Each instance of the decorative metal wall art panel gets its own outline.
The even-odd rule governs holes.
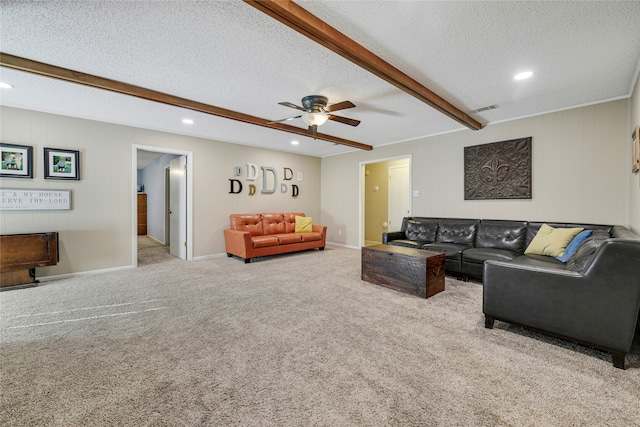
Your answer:
[[[464,200],[509,199],[532,199],[531,156],[532,137],[522,138],[464,148]]]

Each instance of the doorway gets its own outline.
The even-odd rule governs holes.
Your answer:
[[[388,207],[388,231],[400,231],[403,218],[411,215],[411,182],[408,161],[406,165],[388,166],[389,176]]]
[[[132,242],[132,266],[138,267],[139,237],[137,231],[137,206],[138,182],[143,174],[148,182],[143,190],[147,194],[149,202],[147,208],[150,212],[148,224],[148,236],[145,236],[147,241],[155,241],[158,245],[169,248],[172,240],[180,245],[169,252],[174,256],[164,258],[171,259],[175,257],[187,260],[193,260],[192,227],[192,172],[189,166],[192,162],[192,153],[187,151],[158,147],[138,145],[132,145],[133,182],[133,198],[137,201],[133,205],[133,226],[134,230]],[[179,181],[174,182],[175,220],[173,227],[169,226],[172,221],[171,216],[170,197],[172,176],[176,177]],[[172,175],[170,162],[175,158],[178,162],[173,164],[175,171]],[[138,170],[139,165],[143,167],[144,173]],[[177,237],[171,235],[179,233]]]
[[[382,233],[392,231],[400,231],[403,217],[411,216],[411,196],[412,192],[411,169],[411,155],[360,163],[361,170],[360,201],[360,243],[363,247],[382,243]]]

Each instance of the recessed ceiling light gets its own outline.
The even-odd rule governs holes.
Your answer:
[[[299,141],[295,140],[291,141],[291,144],[294,145],[298,145],[299,143]]]
[[[8,89],[13,88],[13,86],[9,84],[4,82],[0,82],[0,88],[4,89]]]
[[[192,124],[195,122],[191,119],[184,119],[181,121],[185,124]]]
[[[514,77],[515,80],[523,80],[529,78],[533,75],[533,72],[531,71],[527,71],[516,74]]]

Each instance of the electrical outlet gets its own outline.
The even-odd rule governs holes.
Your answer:
[[[338,230],[338,235],[342,235],[342,230]]]

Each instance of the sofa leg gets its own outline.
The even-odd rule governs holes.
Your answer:
[[[230,257],[234,256],[233,255],[233,254],[227,252],[227,256]]]
[[[244,258],[244,263],[246,264],[250,263],[251,258],[250,260],[250,258],[246,258],[245,260]]]
[[[463,282],[468,282],[469,280],[469,276],[467,274],[463,274],[462,277]]]
[[[485,315],[485,328],[492,329],[494,325],[495,319],[495,318],[491,316]]]
[[[326,248],[324,247],[320,247],[319,250],[322,251]]]
[[[613,363],[614,367],[625,370],[625,353],[619,352],[611,352],[612,358]]]

